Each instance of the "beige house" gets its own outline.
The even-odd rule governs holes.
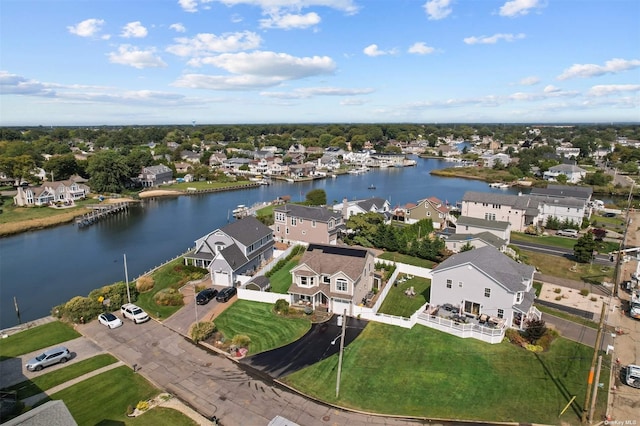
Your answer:
[[[274,208],[274,223],[273,227],[275,240],[285,242],[302,242],[324,244],[336,244],[339,231],[344,227],[344,223],[341,213],[334,212],[323,207],[307,206],[288,203]]]
[[[58,204],[72,205],[75,201],[83,199],[89,194],[90,190],[88,186],[72,179],[62,181],[44,182],[40,187],[18,187],[17,193],[14,197],[14,205],[19,206],[44,206]]]
[[[352,315],[353,306],[366,299],[367,294],[372,291],[374,284],[375,257],[368,249],[346,246],[310,244],[301,259],[298,265],[291,270],[292,284],[288,292],[292,297],[292,304],[308,306],[314,309],[324,310],[341,314],[346,310],[347,315]]]
[[[443,229],[446,227],[449,216],[449,206],[434,196],[421,200],[419,200],[417,205],[408,207],[404,216],[404,222],[411,224],[415,223],[423,219],[431,219],[433,223],[434,229]]]

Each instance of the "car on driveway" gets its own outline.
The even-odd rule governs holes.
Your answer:
[[[217,293],[219,294],[215,297],[218,302],[226,302],[230,299],[237,293],[237,289],[234,287],[226,287]]]
[[[616,213],[611,212],[607,212],[602,215],[604,217],[611,218],[616,217]]]
[[[129,303],[122,305],[121,310],[123,317],[132,320],[135,324],[139,324],[148,321],[150,318],[146,312],[136,305]]]
[[[122,320],[115,316],[114,314],[110,313],[103,313],[98,316],[98,319],[101,324],[104,325],[110,329],[116,328],[122,326],[123,324]]]
[[[561,229],[556,232],[556,235],[562,236],[569,237],[577,238],[579,235],[578,231],[574,229]]]
[[[219,292],[215,289],[211,288],[206,288],[198,293],[196,296],[196,303],[199,305],[204,305],[215,298]]]
[[[27,362],[25,366],[27,370],[32,371],[39,371],[46,367],[56,364],[60,363],[64,363],[70,359],[71,359],[71,354],[66,347],[59,347],[51,349],[45,351],[41,354],[31,359]]]

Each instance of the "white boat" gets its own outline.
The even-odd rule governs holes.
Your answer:
[[[294,182],[294,179],[290,178],[286,178],[286,181],[292,183]]]

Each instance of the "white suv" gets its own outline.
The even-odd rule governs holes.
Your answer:
[[[122,305],[121,312],[124,318],[131,319],[134,323],[139,324],[148,321],[150,318],[146,312],[136,305],[129,303]]]
[[[556,235],[565,236],[570,237],[577,238],[579,235],[578,231],[574,229],[563,229],[557,231]]]
[[[636,388],[640,388],[640,366],[636,365],[628,365],[625,369],[625,381],[628,385]]]

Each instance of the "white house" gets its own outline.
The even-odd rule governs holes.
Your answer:
[[[342,213],[343,220],[345,220],[354,215],[372,212],[387,214],[390,210],[390,204],[387,200],[377,197],[373,197],[369,199],[348,201],[345,197],[342,203],[335,204],[331,209],[335,212]]]
[[[484,315],[497,319],[500,324],[506,327],[523,328],[527,319],[534,317],[539,318],[539,312],[533,305],[535,294],[533,283],[534,267],[516,262],[493,247],[487,246],[453,255],[432,270],[430,306],[452,305],[463,315],[478,318]]]
[[[586,175],[586,170],[579,167],[575,165],[565,164],[561,164],[549,168],[549,170],[545,171],[543,175],[543,179],[549,181],[557,181],[558,176],[565,175],[568,183],[577,183],[581,181]]]

